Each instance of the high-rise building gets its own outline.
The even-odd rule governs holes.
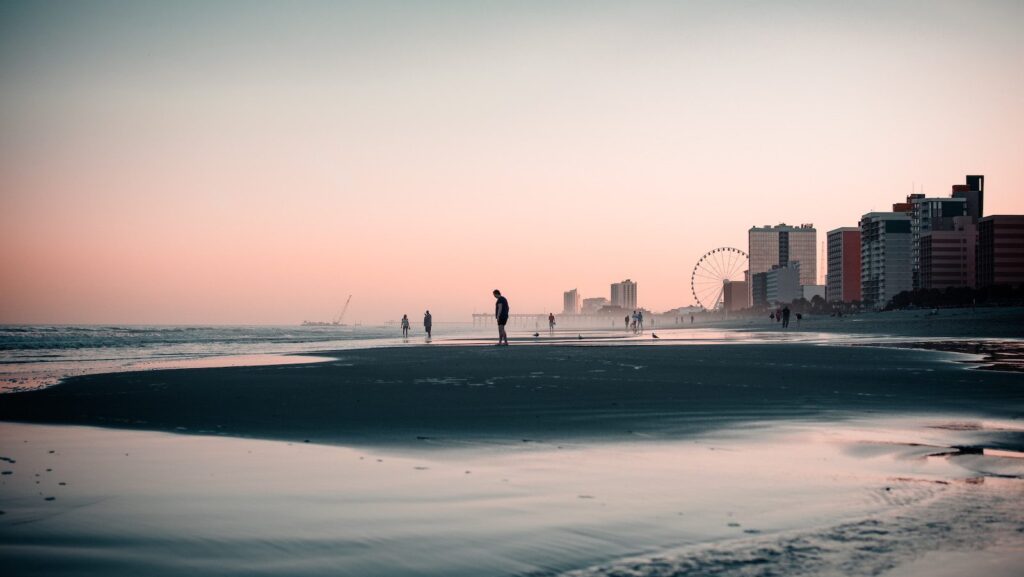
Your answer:
[[[983,206],[984,200],[984,175],[966,175],[966,184],[960,185],[953,185],[952,190],[952,198],[964,199],[966,202],[966,215],[972,217],[976,222],[984,216]]]
[[[580,297],[578,292],[575,288],[571,290],[563,293],[563,310],[562,314],[567,315],[575,315],[580,313],[581,307]]]
[[[856,227],[842,227],[827,232],[827,255],[826,298],[829,302],[839,303],[860,300],[861,296],[861,276],[860,271],[861,261],[860,252],[861,248],[860,229]]]
[[[976,252],[977,230],[972,218],[967,215],[953,218],[953,230],[935,230],[924,233],[920,239],[920,289],[943,289],[947,287],[974,287],[976,280]]]
[[[785,266],[774,265],[771,270],[765,273],[766,286],[765,290],[767,303],[771,305],[788,304],[802,297],[802,291],[800,282],[802,265],[797,261],[793,261]]]
[[[912,207],[911,214],[911,233],[912,237],[911,256],[912,283],[914,288],[921,288],[920,271],[920,248],[921,236],[931,231],[946,231],[953,230],[953,218],[965,216],[966,212],[967,202],[965,198],[926,198],[920,194],[907,197]]]
[[[817,283],[817,246],[816,231],[811,224],[803,224],[797,227],[780,224],[776,226],[753,227],[748,230],[748,243],[749,271],[750,275],[769,271],[775,266],[787,266],[794,261],[800,263],[800,284],[812,285]]]
[[[861,243],[861,300],[878,308],[884,307],[892,297],[901,292],[912,290],[911,257],[912,239],[910,217],[903,212],[872,212],[863,215],[860,221]]]
[[[1024,215],[993,215],[981,218],[978,223],[977,287],[981,288],[997,284],[1024,285]]]
[[[635,309],[637,306],[637,283],[627,279],[619,283],[615,283],[611,284],[611,305],[620,307],[624,309]]]

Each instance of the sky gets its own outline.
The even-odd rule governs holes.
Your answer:
[[[719,246],[745,249],[751,225],[814,223],[821,243],[830,228],[855,225],[862,213],[888,209],[914,190],[943,197],[968,174],[986,175],[986,214],[1024,212],[1024,2],[897,1],[429,2],[85,1],[0,2],[0,323],[287,324],[334,317],[351,293],[348,322],[378,323],[431,310],[435,321],[468,321],[472,312],[492,312],[494,287],[507,295],[514,313],[561,311],[563,291],[577,288],[583,297],[608,296],[610,282],[636,280],[639,304],[656,312],[690,304],[690,274],[700,255]]]

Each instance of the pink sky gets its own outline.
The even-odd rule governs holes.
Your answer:
[[[1024,50],[1018,34],[1024,8],[1015,2],[870,4],[698,2],[630,5],[515,3],[500,9],[457,3],[422,5],[238,5],[112,8],[103,3],[33,9],[31,4],[4,8],[0,27],[0,323],[287,323],[332,317],[353,293],[349,320],[370,323],[433,312],[436,320],[468,320],[471,312],[492,310],[491,288],[502,288],[515,312],[561,311],[562,291],[577,287],[584,297],[607,296],[610,282],[637,280],[640,304],[656,311],[691,304],[688,275],[700,254],[721,245],[746,249],[746,230],[753,225],[813,222],[822,241],[830,228],[855,225],[860,215],[901,200],[915,183],[930,195],[943,196],[967,174],[986,174],[986,213],[1024,213]]]

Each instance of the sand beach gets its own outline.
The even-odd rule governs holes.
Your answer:
[[[601,333],[563,333],[544,339],[514,333],[512,347],[495,347],[477,337],[377,348],[320,351],[318,363],[168,369],[74,376],[54,387],[1,395],[0,552],[17,575],[222,574],[313,575],[925,575],[942,566],[986,565],[993,575],[1018,573],[1024,561],[1024,480],[1024,375],[1014,370],[986,370],[982,354],[944,350],[967,338],[947,339],[926,331],[898,337],[837,332],[811,322],[785,334],[730,328],[663,330],[661,340]],[[1017,344],[997,329],[998,339],[972,334],[973,342]]]

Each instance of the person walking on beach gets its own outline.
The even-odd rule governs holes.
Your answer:
[[[553,335],[554,328],[556,324],[555,317],[552,311],[549,315],[548,319],[549,323],[549,333]]]
[[[788,328],[789,324],[790,316],[791,312],[787,304],[782,310],[782,328]]]
[[[637,329],[638,333],[643,333],[643,317],[642,310],[638,310],[637,313]]]
[[[493,295],[496,299],[495,314],[498,326],[499,337],[498,346],[503,345],[508,346],[508,341],[505,326],[509,317],[509,305],[507,299],[502,295],[498,289],[494,289]]]
[[[408,338],[408,334],[410,327],[410,323],[408,318],[406,314],[403,314],[401,321],[401,327],[403,334],[403,338]]]
[[[627,314],[624,318],[625,327],[627,331],[629,330],[630,326],[630,316]]]
[[[432,337],[431,333],[432,329],[432,318],[431,314],[428,309],[425,313],[423,322],[425,330],[427,334],[427,338],[428,340]]]

